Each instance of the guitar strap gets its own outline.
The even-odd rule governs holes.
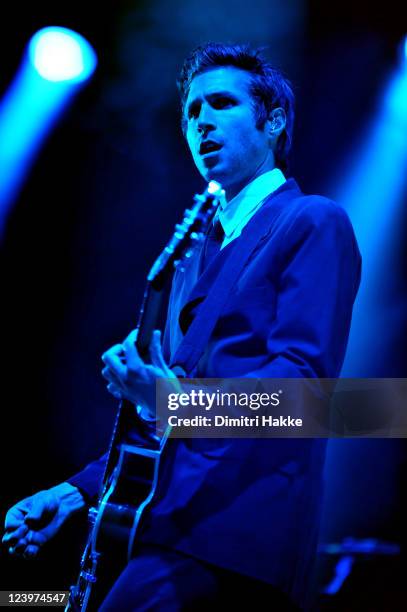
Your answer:
[[[287,187],[293,187],[298,190],[296,183],[291,179],[270,196],[244,229],[238,240],[240,241],[239,248],[232,250],[204,301],[199,308],[193,321],[178,347],[170,365],[175,369],[180,367],[185,371],[187,376],[193,377],[195,369],[206,347],[220,315],[233,287],[254,250],[270,235],[283,207],[287,202]]]

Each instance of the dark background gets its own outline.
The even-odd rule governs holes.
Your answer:
[[[398,46],[405,32],[404,10],[393,1],[376,8],[364,2],[296,2],[270,1],[200,3],[195,0],[126,1],[53,3],[37,0],[34,8],[2,9],[0,48],[1,57],[0,94],[5,92],[18,68],[26,42],[38,28],[48,25],[61,25],[78,30],[94,45],[100,63],[92,82],[82,90],[45,143],[9,217],[1,249],[2,281],[2,509],[38,490],[56,484],[103,451],[109,440],[116,404],[107,393],[100,373],[102,352],[121,339],[135,326],[146,272],[194,193],[203,189],[179,129],[179,114],[175,80],[184,56],[196,45],[209,39],[268,45],[268,56],[291,77],[297,97],[297,115],[291,172],[305,192],[332,195],[357,132],[373,112],[386,77],[398,62]],[[346,536],[372,537],[405,545],[406,475],[405,447],[402,440],[339,441],[327,464],[327,490],[322,539],[337,542]],[[402,610],[403,587],[400,580],[405,568],[401,558],[374,558],[360,561],[336,603],[322,602],[325,610]],[[2,589],[65,589],[75,576],[80,526],[74,524],[34,563],[11,560],[1,553]],[[367,375],[406,377],[405,318],[396,343],[391,348],[391,358]],[[401,245],[400,281],[405,288],[405,242]],[[405,235],[406,213],[402,208],[400,223]]]

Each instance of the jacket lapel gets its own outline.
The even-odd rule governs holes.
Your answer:
[[[285,205],[296,197],[302,195],[294,179],[289,179],[285,184],[272,193],[260,209],[252,218],[244,229],[240,237],[221,250],[201,276],[199,276],[200,252],[195,254],[182,275],[177,277],[173,290],[177,291],[177,300],[178,306],[174,313],[185,335],[173,346],[172,355],[172,364],[186,365],[192,346],[195,354],[201,343],[206,341],[204,330],[214,326],[220,313],[218,296],[224,293],[224,286],[230,276],[237,274],[236,265],[242,270],[247,263],[251,255],[260,248],[262,243],[268,236],[273,228],[273,222],[278,216]],[[203,328],[203,334],[196,333],[200,325],[193,325],[191,330],[191,309],[195,308],[203,301],[201,310],[210,297],[214,307],[205,308],[205,319],[208,315],[211,320],[199,321]]]

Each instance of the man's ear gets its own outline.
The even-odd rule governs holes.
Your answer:
[[[286,124],[286,115],[284,109],[279,107],[272,110],[267,121],[267,125],[268,135],[273,139],[278,138],[285,128]]]

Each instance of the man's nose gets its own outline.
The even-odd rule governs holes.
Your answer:
[[[215,129],[215,123],[214,110],[207,104],[203,104],[201,108],[197,124],[197,128],[199,132],[203,134]]]

